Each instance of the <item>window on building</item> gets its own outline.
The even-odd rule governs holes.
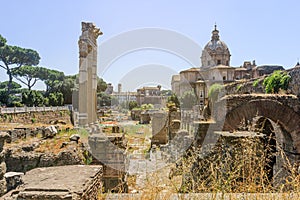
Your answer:
[[[223,80],[226,80],[226,76],[223,76]]]
[[[229,61],[226,61],[226,65],[229,66]]]
[[[217,60],[217,65],[220,65],[221,64],[221,60]]]
[[[208,61],[208,66],[210,66],[210,61]]]
[[[213,80],[215,80],[215,77],[213,75]]]

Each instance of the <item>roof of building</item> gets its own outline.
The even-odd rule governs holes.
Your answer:
[[[200,70],[200,68],[198,67],[194,67],[181,71],[180,72],[180,73],[191,72],[199,72]]]
[[[234,69],[237,71],[247,71],[249,70],[243,67],[239,67]]]
[[[110,95],[116,96],[120,96],[122,95],[126,96],[124,95],[131,96],[137,95],[137,92],[123,92],[117,93],[119,92],[114,92]]]
[[[237,69],[235,68],[230,66],[222,65],[218,65],[210,68],[211,69]]]
[[[205,83],[205,81],[203,80],[197,80],[196,83]]]
[[[143,87],[138,89],[139,90],[158,90],[160,89],[156,86],[147,86]]]

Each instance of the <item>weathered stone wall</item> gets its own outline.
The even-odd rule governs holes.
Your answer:
[[[296,95],[296,96],[300,97],[300,82],[299,84],[300,78],[300,68],[292,68],[294,69],[288,70],[288,74],[292,77],[291,78],[288,89],[291,93]]]
[[[62,122],[62,123],[71,124],[71,120],[70,113],[69,111],[44,111],[40,112],[31,112],[21,113],[1,114],[0,117],[0,123],[12,123],[31,124],[37,123],[48,124],[53,124],[57,123]]]
[[[7,171],[26,172],[32,169],[40,167],[60,166],[67,165],[83,164],[81,153],[84,149],[81,149],[80,145],[75,143],[69,143],[66,147],[62,148],[60,152],[56,153],[45,152],[41,152],[37,150],[40,146],[42,142],[47,143],[47,139],[42,141],[38,141],[30,143],[32,144],[7,145],[4,149],[1,155],[3,155],[5,160],[6,164]]]
[[[241,94],[260,93],[265,93],[264,86],[263,88],[263,83],[264,77],[258,79],[254,79],[248,80],[235,82],[225,85],[225,91],[227,95],[232,94]],[[257,85],[254,83],[257,82]]]
[[[300,126],[300,114],[299,99],[294,95],[264,95],[230,95],[223,97],[219,103],[223,104],[226,103],[226,107],[219,106],[218,112],[215,116],[217,121],[224,121],[223,130],[230,131],[237,130],[238,127],[243,124],[249,124],[254,118],[258,116],[262,116],[269,119],[278,124],[286,131],[283,132],[287,133],[284,138],[288,140],[292,140],[293,148],[294,149],[292,153],[297,154],[300,152],[300,142],[299,138]],[[290,143],[287,141],[285,141],[285,143]]]
[[[283,105],[283,106],[287,106],[291,108],[300,115],[300,103],[296,96],[292,95],[285,95],[265,94],[255,94],[251,95],[245,94],[241,94],[243,95],[228,95],[222,98],[219,103],[224,104],[225,101],[226,105],[226,110],[227,112],[239,106],[254,100],[271,100],[276,101]]]
[[[225,85],[225,91],[227,95],[230,94],[241,94],[260,93],[265,93],[265,91],[263,85],[263,81],[265,77],[266,76],[262,77],[258,78],[260,79],[252,79],[243,81],[235,82]],[[288,93],[293,94],[299,97],[300,97],[300,86],[299,82],[300,78],[300,68],[294,68],[287,70],[287,71],[291,78],[288,88]],[[254,83],[258,80],[256,87]]]
[[[194,125],[194,133],[193,138],[194,136],[194,141],[193,145],[196,147],[201,147],[204,141],[204,139],[206,144],[213,143],[215,140],[215,136],[214,131],[218,131],[222,129],[221,128],[218,124],[214,122],[201,121],[199,122],[195,122]]]
[[[0,132],[0,196],[2,196],[5,192],[6,194],[7,189],[6,180],[4,176],[4,175],[6,172],[6,167],[5,158],[2,152],[3,151],[3,147],[6,139],[9,137],[7,133],[3,132]]]

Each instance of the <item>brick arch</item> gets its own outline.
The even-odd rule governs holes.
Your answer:
[[[231,131],[236,130],[241,122],[245,119],[250,120],[257,116],[262,116],[270,119],[276,123],[279,123],[290,135],[293,141],[293,144],[296,149],[297,153],[300,153],[300,116],[290,107],[279,102],[274,100],[264,99],[257,100],[252,100],[242,104],[228,111],[227,111],[224,122],[223,131]]]

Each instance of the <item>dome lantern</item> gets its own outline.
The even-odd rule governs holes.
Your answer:
[[[215,25],[214,29],[212,32],[211,41],[209,41],[202,52],[201,60],[202,66],[202,67],[209,68],[218,65],[223,64],[221,65],[229,66],[230,64],[230,53],[229,49],[225,43],[226,42],[221,41],[219,35],[219,30],[217,29],[217,25]]]

